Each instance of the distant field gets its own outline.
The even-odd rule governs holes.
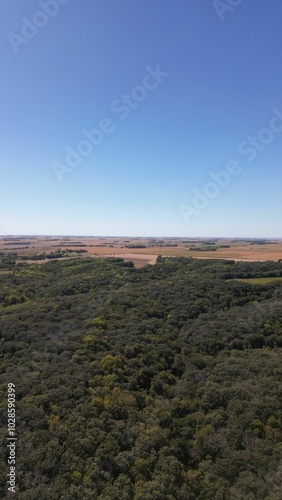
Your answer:
[[[282,277],[266,277],[262,278],[245,278],[239,279],[241,278],[237,278],[234,280],[246,283],[255,284],[265,284],[270,283],[274,281],[281,281],[282,283]]]
[[[0,238],[0,253],[16,253],[20,256],[30,257],[36,262],[35,256],[44,253],[48,254],[55,251],[70,249],[74,252],[82,248],[87,252],[81,256],[98,257],[120,257],[127,261],[131,259],[138,268],[148,264],[154,264],[157,256],[178,257],[182,256],[203,259],[226,259],[238,261],[277,261],[282,258],[282,240],[255,240],[212,238],[153,238],[107,237],[49,236],[26,237],[14,236]]]

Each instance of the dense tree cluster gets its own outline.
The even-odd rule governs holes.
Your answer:
[[[15,383],[17,398],[17,498],[24,500],[90,499],[105,500],[280,500],[282,484],[281,409],[282,286],[279,282],[257,285],[238,282],[234,278],[282,276],[282,262],[240,263],[229,261],[158,257],[156,265],[138,269],[120,259],[98,259],[84,258],[50,262],[39,265],[17,264],[3,256],[0,277],[1,398],[2,450],[6,451],[7,423],[6,383]],[[7,468],[2,460],[0,497],[7,497]]]
[[[215,251],[219,248],[211,245],[214,245],[214,243],[210,245],[204,245],[196,247],[197,246],[191,246],[189,249],[189,251],[208,252],[206,251]]]

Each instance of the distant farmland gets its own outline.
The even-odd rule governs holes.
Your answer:
[[[23,258],[36,261],[36,255],[49,254],[55,252],[70,250],[70,255],[64,255],[64,258],[79,257],[78,249],[83,247],[86,256],[95,258],[120,257],[126,261],[131,260],[138,267],[154,263],[158,255],[172,257],[191,257],[201,259],[227,259],[237,261],[277,261],[282,258],[282,240],[268,240],[209,238],[175,238],[113,237],[49,236],[26,237],[14,236],[0,238],[0,253],[7,254],[11,253],[16,254],[18,259]]]

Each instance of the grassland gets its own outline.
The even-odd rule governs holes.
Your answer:
[[[252,284],[255,284],[262,285],[279,281],[282,282],[282,277],[265,277],[261,278],[240,278],[242,279],[237,278],[234,280],[241,282]]]

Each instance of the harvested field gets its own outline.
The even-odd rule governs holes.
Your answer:
[[[80,256],[101,257],[119,257],[133,261],[136,267],[141,267],[148,264],[154,264],[158,255],[165,256],[181,256],[202,259],[229,259],[237,261],[264,261],[271,260],[276,261],[282,258],[282,240],[255,240],[208,238],[151,238],[109,237],[53,236],[22,237],[18,236],[14,237],[0,237],[0,252],[7,254],[16,252],[18,256],[32,257],[25,262],[36,262],[41,263],[45,261],[36,259],[36,255],[64,250],[78,251],[80,247],[87,251]],[[74,254],[72,258],[78,256]]]

